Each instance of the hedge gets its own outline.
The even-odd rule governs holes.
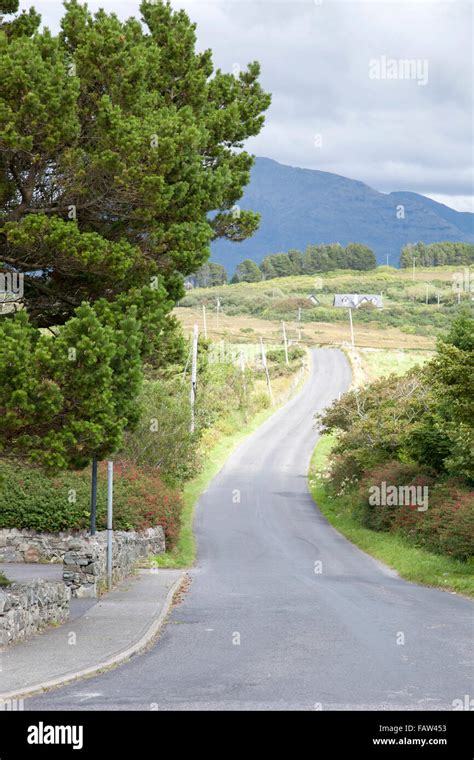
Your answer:
[[[83,530],[89,528],[90,514],[90,468],[80,472],[66,472],[53,477],[45,474],[42,470],[20,462],[0,462],[0,528],[25,528],[45,532],[57,532],[65,530]],[[166,485],[155,470],[135,466],[125,461],[116,464],[114,470],[114,528],[118,530],[138,530],[161,525],[165,532],[168,548],[172,548],[178,536],[182,503],[180,494]],[[100,463],[98,470],[97,509],[97,529],[106,528],[107,498],[106,463]]]

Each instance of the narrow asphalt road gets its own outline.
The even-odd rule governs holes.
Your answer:
[[[329,525],[316,508],[308,492],[306,477],[310,455],[317,437],[313,424],[313,413],[327,405],[350,384],[350,370],[342,352],[324,348],[313,352],[314,366],[304,389],[240,446],[200,500],[195,522],[198,545],[198,563],[191,572],[192,584],[182,604],[174,608],[169,621],[154,647],[118,669],[26,701],[26,709],[430,709],[452,709],[452,701],[473,693],[472,667],[474,604],[466,598],[408,583],[349,543]]]

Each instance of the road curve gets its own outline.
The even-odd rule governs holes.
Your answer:
[[[384,709],[452,709],[452,701],[473,693],[472,664],[474,604],[464,597],[407,583],[339,535],[320,514],[309,495],[306,478],[310,456],[317,437],[312,416],[348,388],[351,373],[343,353],[333,349],[314,350],[312,372],[302,391],[237,449],[200,499],[195,520],[199,560],[191,572],[192,584],[184,602],[176,608],[155,647],[115,670],[26,701],[26,709]]]

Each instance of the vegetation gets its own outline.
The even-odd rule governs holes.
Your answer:
[[[424,267],[435,266],[442,266],[450,264],[454,264],[458,266],[468,266],[474,264],[474,244],[458,242],[452,242],[447,241],[435,243],[427,244],[420,242],[414,245],[408,245],[402,248],[400,259],[400,267],[412,267],[415,259],[415,265]]]
[[[174,360],[183,343],[170,310],[184,293],[183,279],[207,261],[210,241],[218,237],[241,242],[258,227],[258,213],[233,208],[248,180],[253,158],[241,148],[245,139],[260,132],[270,99],[258,83],[259,65],[255,61],[237,76],[214,70],[210,50],[197,53],[195,27],[183,11],[175,12],[167,2],[142,0],[143,26],[136,18],[123,22],[102,10],[93,15],[75,0],[66,3],[59,36],[39,29],[40,17],[32,11],[3,21],[0,36],[0,266],[23,279],[22,312],[3,315],[0,330],[3,354],[0,371],[2,427],[0,455],[28,457],[53,469],[82,467],[92,456],[103,457],[118,449],[123,431],[134,427],[139,415],[137,404],[144,359],[159,367]],[[19,5],[15,0],[0,0],[0,12],[15,15]],[[48,338],[39,331],[48,327]]]
[[[0,587],[5,587],[10,585],[11,583],[7,577],[1,572],[0,573]]]
[[[414,542],[398,532],[375,531],[361,525],[360,520],[354,516],[354,499],[350,492],[334,496],[328,488],[325,477],[331,450],[335,443],[335,436],[325,435],[320,438],[314,452],[309,473],[309,483],[312,495],[320,510],[335,528],[364,551],[393,568],[406,580],[474,596],[474,567],[472,562],[467,562],[417,546]]]
[[[28,528],[39,531],[54,532],[65,530],[84,530],[89,528],[90,516],[90,471],[61,473],[53,477],[47,475],[42,470],[20,462],[0,462],[0,497],[2,504],[0,519],[0,528],[15,527],[19,529]],[[178,536],[182,504],[180,492],[166,485],[158,472],[151,469],[137,468],[130,463],[117,462],[114,469],[114,528],[118,530],[137,530],[160,525],[164,528],[167,542],[171,547]],[[99,530],[106,528],[107,508],[107,481],[106,464],[101,462],[98,473],[97,526]]]
[[[259,265],[250,259],[246,259],[238,265],[231,282],[256,282],[281,277],[287,277],[297,275],[312,274],[339,269],[346,269],[367,271],[376,268],[376,259],[372,250],[366,246],[356,243],[351,243],[345,248],[338,244],[309,245],[304,253],[295,249],[287,252],[267,255]]]
[[[282,320],[304,329],[313,325],[318,331],[324,325],[348,322],[347,310],[333,307],[334,293],[383,293],[384,309],[358,309],[353,315],[355,326],[380,331],[383,345],[383,331],[398,329],[398,344],[403,348],[403,335],[416,335],[433,339],[426,346],[434,346],[434,339],[448,331],[461,305],[474,311],[474,304],[467,289],[459,291],[456,278],[463,273],[448,267],[417,270],[415,282],[410,270],[382,266],[370,271],[360,272],[339,270],[316,276],[305,275],[234,284],[210,289],[196,289],[188,293],[178,304],[185,309],[196,309],[205,304],[214,309],[218,297],[221,315],[236,316],[245,315],[278,322]],[[317,296],[317,303],[309,296]],[[373,342],[364,345],[379,345]]]
[[[474,319],[462,311],[454,322],[445,340],[439,340],[435,357],[422,367],[415,367],[403,376],[392,375],[363,388],[357,388],[347,393],[319,418],[327,432],[338,435],[332,452],[327,485],[328,493],[333,496],[346,496],[351,500],[354,517],[360,525],[379,531],[394,532],[420,546],[465,562],[474,556],[474,398]],[[417,487],[427,494],[423,507],[412,502],[400,505],[397,500],[380,504],[372,500],[373,488],[383,489],[383,484],[399,489]]]
[[[207,262],[194,274],[187,277],[186,282],[194,287],[213,287],[227,283],[227,276],[225,268],[223,265],[212,262]]]

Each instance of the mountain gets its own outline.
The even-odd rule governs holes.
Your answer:
[[[229,273],[233,272],[237,264],[247,257],[259,262],[268,254],[287,251],[291,248],[304,249],[309,244],[338,242],[344,246],[351,242],[359,242],[370,246],[376,254],[378,263],[386,263],[387,253],[391,266],[398,266],[400,251],[406,243],[451,241],[474,242],[474,214],[457,211],[417,193],[409,192],[382,193],[361,182],[331,173],[282,165],[268,158],[257,158],[251,174],[251,179],[239,204],[242,209],[257,210],[261,215],[260,228],[253,237],[241,243],[218,240],[212,244],[212,261],[223,264]],[[397,206],[404,206],[404,218],[397,218]]]

